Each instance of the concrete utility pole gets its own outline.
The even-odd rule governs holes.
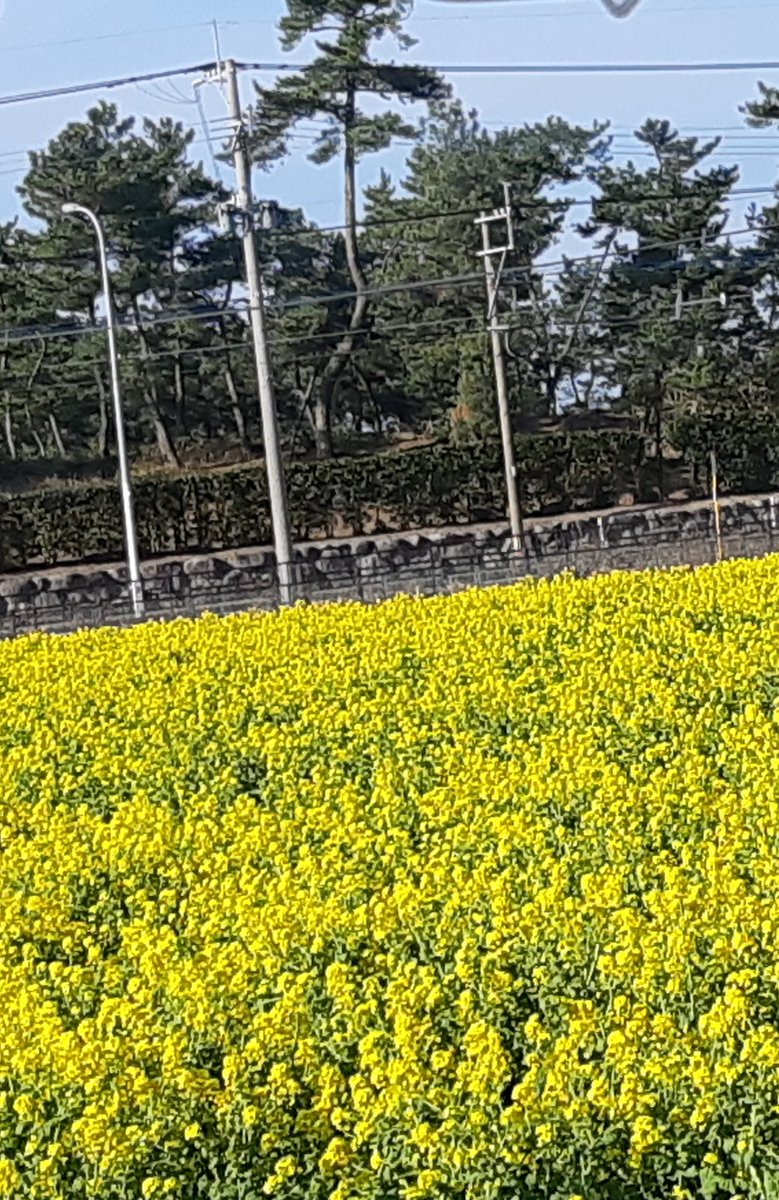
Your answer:
[[[242,224],[242,237],[247,284],[250,296],[250,312],[261,413],[271,515],[281,602],[285,606],[293,602],[293,552],[278,419],[270,367],[265,309],[255,231],[250,161],[246,140],[246,128],[241,107],[236,62],[230,58],[224,65],[228,101],[233,127],[235,169],[238,187],[234,207]]]
[[[481,227],[482,247],[480,254],[484,262],[488,303],[488,321],[494,365],[509,514],[512,548],[515,552],[524,552],[525,548],[523,523],[517,470],[514,451],[512,426],[509,403],[503,332],[499,323],[497,308],[500,275],[509,249],[513,248],[513,243],[510,208],[488,214],[483,211],[474,223]],[[489,227],[496,222],[507,222],[508,236],[505,246],[492,247]],[[497,255],[501,258],[500,269],[496,271],[492,258]]]
[[[103,226],[97,214],[89,208],[75,203],[62,204],[62,214],[89,221],[95,231],[99,253],[106,317],[108,352],[110,368],[116,442],[120,481],[120,491],[123,519],[128,577],[134,617],[141,619],[144,615],[144,603],[136,531],[131,477],[126,442],[116,334],[116,314],[110,277],[107,246]]]

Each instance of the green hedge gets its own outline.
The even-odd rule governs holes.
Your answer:
[[[748,406],[738,397],[734,400],[717,397],[678,415],[672,427],[672,438],[690,465],[696,465],[704,478],[708,471],[710,450],[716,450],[721,489],[732,494],[770,491],[779,483],[779,434],[776,427],[776,406],[764,397],[756,396]]]
[[[391,455],[290,464],[287,475],[294,540],[306,541],[341,533],[379,532],[503,519],[505,512],[505,492],[500,445],[490,443],[471,447],[439,445]],[[265,471],[253,467],[167,477],[142,477],[135,485],[136,518],[142,555],[211,550],[269,543],[271,536]],[[115,484],[99,482],[0,498],[0,570],[65,562],[108,561],[122,557],[123,547],[118,492]],[[530,436],[517,440],[517,460],[521,475],[525,511],[529,514],[608,504],[634,486],[643,448],[638,435],[620,429],[595,432]]]

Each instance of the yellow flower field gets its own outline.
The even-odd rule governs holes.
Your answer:
[[[484,1200],[778,1196],[779,1181],[779,558],[699,570],[542,581],[430,600],[401,598],[376,608],[346,605],[55,637],[38,635],[0,646],[0,1197],[246,1200],[256,1197]]]

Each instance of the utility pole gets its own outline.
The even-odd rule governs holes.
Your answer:
[[[270,505],[281,605],[289,605],[293,600],[293,551],[278,419],[269,360],[266,318],[259,260],[256,243],[251,176],[251,166],[246,137],[246,129],[241,106],[236,62],[231,59],[224,62],[224,76],[233,130],[234,163],[238,188],[232,209],[240,221],[247,283],[250,300],[250,317],[254,348]]]
[[[510,523],[512,550],[524,553],[525,547],[519,484],[513,444],[513,434],[509,404],[503,330],[498,320],[497,305],[500,279],[508,251],[513,248],[513,228],[508,196],[506,206],[491,213],[482,212],[474,223],[482,228],[482,249],[479,256],[484,260],[488,305],[488,322],[493,356]],[[505,223],[507,230],[506,243],[499,246],[492,246],[490,227],[496,223]],[[496,256],[501,257],[497,271],[492,260]]]

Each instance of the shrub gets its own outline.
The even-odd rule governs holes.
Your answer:
[[[444,444],[391,455],[289,464],[288,473],[290,511],[295,541],[306,541],[339,533],[383,532],[502,519],[505,512],[505,487],[500,446],[490,443],[467,448]],[[139,539],[143,555],[214,550],[270,543],[271,531],[266,479],[262,468],[244,468],[138,479],[134,489]],[[105,561],[121,558],[124,546],[117,486],[103,482],[0,498],[0,569],[61,562]],[[590,433],[540,435],[518,439],[516,450],[526,513],[533,514],[608,503],[633,486],[643,446],[635,433],[610,430]]]

